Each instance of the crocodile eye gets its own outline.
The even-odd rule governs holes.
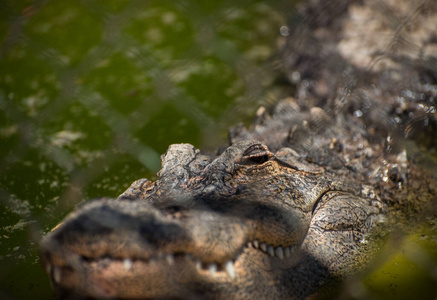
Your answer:
[[[252,156],[248,157],[250,161],[254,162],[258,164],[261,164],[267,162],[269,159],[269,155],[267,154],[263,154],[265,155],[256,156]]]
[[[244,151],[243,155],[243,159],[247,160],[246,161],[251,163],[262,164],[266,162],[270,159],[271,155],[271,154],[266,146],[261,144],[254,144]]]

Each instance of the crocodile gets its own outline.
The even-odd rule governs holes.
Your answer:
[[[341,47],[346,43],[360,43],[349,36],[347,30],[359,30],[353,13],[370,14],[380,1],[334,1],[330,4],[315,1],[300,8],[307,18],[285,42],[283,62],[296,96],[283,99],[271,108],[259,107],[253,124],[248,128],[242,125],[229,129],[229,144],[213,154],[201,151],[189,144],[173,144],[162,157],[162,166],[155,181],[140,178],[116,199],[97,199],[80,206],[40,242],[41,261],[61,299],[302,299],[332,296],[345,278],[365,268],[376,254],[390,225],[415,215],[417,219],[431,209],[437,194],[435,179],[413,161],[409,152],[414,151],[405,140],[405,134],[426,132],[420,142],[433,147],[437,115],[432,108],[437,92],[436,77],[431,66],[397,54],[382,56],[375,50],[371,69],[363,66],[363,60],[355,60]],[[424,22],[437,16],[437,8],[428,0],[413,8],[413,17]],[[423,119],[425,115],[427,122],[413,127],[411,120]],[[405,91],[422,96],[408,100]],[[330,18],[320,18],[321,12],[332,14]],[[390,72],[380,64],[389,61]],[[393,1],[387,0],[384,5],[393,8]],[[424,39],[426,45],[434,43],[432,38]],[[343,29],[343,35],[332,34]],[[399,34],[403,27],[393,29]],[[311,47],[316,40],[318,47]],[[331,61],[341,62],[334,66]]]

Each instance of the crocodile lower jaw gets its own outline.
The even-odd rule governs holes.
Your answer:
[[[156,296],[166,291],[166,288],[143,285],[148,282],[160,282],[176,286],[180,285],[183,290],[187,284],[186,280],[192,282],[200,282],[201,284],[238,282],[244,279],[247,262],[254,263],[269,269],[275,266],[279,269],[286,266],[290,267],[295,264],[299,256],[298,246],[276,247],[254,239],[246,244],[236,258],[223,263],[209,262],[204,262],[190,254],[178,253],[161,253],[148,259],[116,258],[104,257],[90,259],[70,254],[68,263],[56,265],[45,260],[46,271],[50,275],[53,285],[69,290],[75,290],[80,294],[82,289],[88,293],[91,291],[91,297],[102,298],[113,297],[134,298],[148,294]],[[119,286],[118,282],[124,282],[123,286]],[[138,285],[143,289],[137,292]],[[172,296],[164,293],[163,297]],[[182,294],[179,289],[176,294]],[[132,282],[132,287],[127,283]],[[142,285],[137,284],[141,281]]]

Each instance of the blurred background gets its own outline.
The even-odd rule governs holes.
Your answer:
[[[281,81],[278,69],[280,64],[279,49],[287,33],[284,25],[293,23],[296,1],[288,0],[255,1],[251,0],[214,0],[148,1],[130,0],[26,1],[2,0],[0,4],[0,299],[53,299],[49,281],[39,264],[37,252],[39,240],[81,202],[100,197],[118,197],[135,179],[146,178],[153,180],[160,167],[160,157],[170,144],[185,142],[212,153],[218,147],[227,143],[227,128],[242,122],[249,125],[259,105],[271,105],[290,93]],[[395,249],[387,251],[377,266],[364,274],[365,280],[352,280],[346,289],[345,298],[387,297],[391,296],[397,299],[432,295],[437,281],[437,269],[429,257],[436,256],[437,223],[432,219],[421,229],[404,239],[396,239]],[[406,295],[402,287],[406,282],[417,289]]]

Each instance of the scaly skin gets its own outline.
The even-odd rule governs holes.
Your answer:
[[[367,234],[381,219],[384,207],[370,187],[335,180],[328,176],[299,170],[287,163],[284,154],[281,160],[258,141],[238,142],[229,147],[218,157],[210,162],[189,144],[172,145],[164,157],[158,181],[152,183],[142,179],[117,200],[99,200],[86,205],[70,216],[42,242],[44,264],[52,275],[55,286],[97,298],[196,298],[230,299],[304,298],[315,293],[314,288],[329,278],[344,276],[361,265],[365,256],[362,246]],[[360,260],[356,260],[355,252],[362,252]]]

